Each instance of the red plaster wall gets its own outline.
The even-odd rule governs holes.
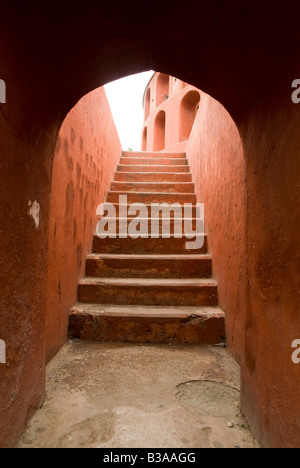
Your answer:
[[[205,203],[205,223],[208,240],[209,249],[213,259],[213,276],[218,280],[219,304],[226,314],[226,333],[227,343],[234,356],[239,359],[243,351],[243,339],[245,319],[245,221],[245,180],[244,161],[242,143],[237,127],[228,113],[221,104],[206,94],[201,92],[201,100],[199,109],[191,135],[186,150],[196,188],[198,202]]]
[[[8,364],[0,366],[0,446],[10,446],[16,443],[23,431],[27,420],[43,399],[45,382],[44,332],[47,291],[46,282],[52,160],[59,127],[69,111],[82,96],[108,82],[126,75],[152,69],[162,70],[209,93],[229,110],[239,128],[243,143],[246,166],[246,236],[244,250],[247,265],[246,296],[246,337],[242,357],[242,406],[256,435],[264,446],[299,447],[300,433],[300,365],[293,364],[291,358],[291,342],[300,336],[300,293],[299,251],[300,215],[299,184],[300,110],[291,100],[291,82],[299,76],[300,5],[298,0],[271,2],[231,0],[227,2],[192,0],[188,8],[182,8],[182,2],[150,2],[145,16],[144,4],[138,9],[135,3],[111,2],[73,2],[71,10],[67,3],[52,1],[15,2],[3,0],[1,4],[0,35],[3,52],[0,56],[0,72],[7,85],[7,104],[0,105],[0,172],[1,180],[0,203],[0,282],[2,286],[0,298],[0,332],[7,345]],[[41,205],[40,224],[37,229],[28,212],[28,203],[36,200]]]
[[[96,225],[96,207],[104,201],[121,154],[121,146],[105,93],[104,88],[100,88],[85,96],[73,109],[66,118],[60,130],[55,151],[51,195],[49,244],[48,291],[46,323],[46,356],[48,362],[60,348],[67,338],[68,322],[68,317],[70,309],[77,301],[78,280],[84,276],[86,255],[91,252],[92,238]]]
[[[299,153],[300,143],[300,107],[292,104],[288,95],[279,106],[273,104],[268,111],[250,119],[249,126],[244,135],[244,143],[246,148],[247,176],[246,222],[247,276],[245,336],[245,344],[242,359],[242,407],[257,437],[264,446],[278,448],[300,448],[300,364],[292,363],[292,342],[300,337],[300,157]]]

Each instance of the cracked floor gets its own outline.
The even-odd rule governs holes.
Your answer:
[[[49,365],[47,371],[47,396],[43,407],[36,413],[19,444],[20,448],[213,448],[254,448],[258,447],[239,409],[239,367],[226,349],[213,346],[183,346],[118,344],[76,341],[67,343]]]

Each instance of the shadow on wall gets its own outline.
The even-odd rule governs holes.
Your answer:
[[[183,99],[181,103],[181,130],[184,137],[188,137],[186,151],[195,185],[198,202],[204,203],[205,209],[205,227],[208,238],[208,245],[213,261],[213,276],[218,282],[219,305],[224,310],[226,319],[226,340],[229,348],[239,362],[243,354],[246,304],[245,291],[246,286],[245,229],[245,171],[243,147],[240,135],[236,125],[229,114],[221,104],[207,94],[190,91]]]

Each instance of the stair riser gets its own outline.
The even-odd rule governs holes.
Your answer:
[[[102,304],[131,305],[184,306],[217,306],[217,290],[216,286],[174,286],[170,287],[156,286],[148,286],[143,287],[110,285],[79,284],[79,302],[85,303]]]
[[[184,165],[176,166],[172,165],[168,166],[156,165],[157,166],[147,165],[128,165],[122,164],[124,165],[118,165],[117,168],[117,172],[130,172],[137,173],[135,172],[146,173],[150,173],[155,172],[166,173],[170,172],[171,173],[177,172],[175,173],[190,173],[190,170],[188,165]]]
[[[181,260],[174,259],[170,260],[159,259],[155,260],[151,259],[133,259],[88,259],[86,266],[86,275],[90,277],[133,278],[197,278],[201,277],[206,278],[210,277],[212,272],[212,264],[211,259]]]
[[[186,154],[184,153],[171,153],[151,152],[123,152],[122,157],[127,158],[140,158],[142,159],[151,158],[151,159],[155,158],[162,159],[160,158],[175,159],[186,159]]]
[[[127,192],[109,192],[107,198],[107,203],[119,203],[121,195],[127,195],[127,203],[131,204],[136,203],[146,204],[157,203],[170,203],[168,204],[178,203],[183,206],[185,203],[196,204],[197,200],[195,194],[187,194],[165,193],[149,193]]]
[[[161,239],[163,238],[155,239],[150,238],[148,239],[133,239],[129,237],[126,239],[119,239],[121,238],[113,239],[108,238],[104,239],[101,239],[95,236],[93,249],[94,253],[128,254],[173,254],[203,254],[207,253],[207,236],[204,237],[204,244],[201,249],[193,250],[186,250],[186,239],[177,239],[173,238],[169,239]]]
[[[189,193],[194,194],[194,183],[166,183],[168,182],[163,183],[155,182],[157,183],[145,182],[118,182],[114,181],[111,185],[111,191],[136,192],[163,192],[178,193],[182,193],[186,194]]]
[[[134,166],[143,165],[151,165],[155,166],[160,165],[165,166],[163,165],[169,166],[167,165],[175,166],[188,165],[188,163],[186,159],[181,159],[169,158],[171,159],[163,158],[143,158],[145,159],[139,158],[131,158],[127,157],[127,158],[122,157],[120,161],[120,164],[132,165]]]
[[[187,173],[141,173],[127,173],[117,172],[115,174],[114,181],[117,182],[183,182],[187,183],[192,182],[192,175]]]
[[[170,218],[169,222],[168,219],[153,219],[149,218],[140,222],[144,226],[147,222],[149,236],[151,236],[152,229],[158,230],[161,235],[163,231],[167,230],[170,222],[170,233],[173,235],[174,233],[174,228],[176,228],[176,233],[180,233],[184,234],[186,228],[190,230],[185,232],[195,232],[197,227],[197,222],[194,218],[193,220],[189,219],[174,222],[174,219]],[[123,222],[121,218],[115,217],[117,218],[106,218],[107,226],[111,226],[111,233],[115,232],[115,221],[116,223],[116,233],[119,234]],[[134,218],[131,217],[127,219],[127,233],[131,223],[133,222]]]
[[[100,317],[94,317],[90,315],[80,314],[71,314],[69,331],[71,337],[86,340],[92,340],[106,342],[156,343],[189,344],[218,344],[224,342],[225,330],[224,318],[213,317],[205,321],[197,320],[153,318],[145,318],[141,317],[133,318],[128,317],[124,318],[104,316]]]

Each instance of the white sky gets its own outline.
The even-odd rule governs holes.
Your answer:
[[[127,150],[130,148],[136,151],[141,151],[141,144],[143,121],[144,115],[142,103],[144,91],[148,83],[154,72],[153,71],[149,71],[124,78],[105,85],[105,89],[110,105],[114,119],[120,138],[123,150]]]

